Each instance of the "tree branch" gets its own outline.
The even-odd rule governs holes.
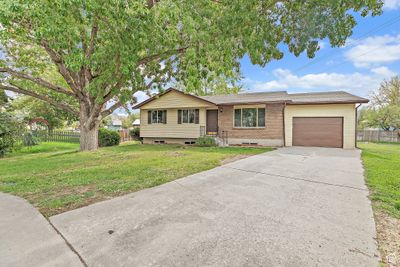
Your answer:
[[[91,58],[89,57],[93,54],[95,46],[95,41],[97,37],[98,29],[98,27],[97,22],[94,22],[92,27],[90,41],[89,46],[86,52],[86,58]]]
[[[75,97],[77,95],[72,92],[67,90],[67,89],[60,86],[55,85],[41,78],[34,77],[26,73],[16,71],[12,69],[8,68],[0,68],[0,73],[7,73],[11,75],[12,76],[22,79],[28,80],[33,82],[39,85],[60,93],[70,96]]]
[[[105,110],[102,112],[101,113],[102,118],[103,118],[113,113],[116,109],[120,108],[123,104],[121,101],[118,101],[109,108]]]
[[[4,85],[0,84],[0,89],[5,90],[6,90],[30,96],[39,99],[48,103],[56,107],[72,114],[79,117],[79,111],[69,105],[50,98],[46,96],[42,95],[36,93],[22,88],[16,85],[12,84],[9,86]]]
[[[165,56],[176,54],[181,54],[185,52],[188,47],[189,46],[181,48],[166,51],[161,53],[149,56],[143,58],[138,61],[138,65],[142,65],[154,60],[158,60]]]
[[[104,96],[103,97],[103,101],[104,103],[110,100],[115,95],[112,93],[112,89],[121,87],[122,83],[121,77],[120,70],[121,65],[120,54],[118,53],[115,60],[116,60],[116,65],[114,73],[114,76],[117,77],[117,82],[111,85],[105,87],[104,91],[106,92]]]
[[[59,72],[64,78],[73,91],[77,93],[79,92],[81,93],[78,86],[77,86],[73,77],[73,74],[67,69],[58,53],[52,49],[50,47],[47,41],[42,41],[41,43],[44,48],[52,61],[58,67],[59,71]]]

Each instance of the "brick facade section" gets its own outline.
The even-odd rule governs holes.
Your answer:
[[[284,140],[284,129],[283,114],[284,104],[266,104],[266,117],[265,128],[254,129],[238,128],[233,128],[233,112],[234,106],[220,106],[218,114],[218,123],[219,135],[223,131],[228,131],[228,138],[255,139],[273,139]]]

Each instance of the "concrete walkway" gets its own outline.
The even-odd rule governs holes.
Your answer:
[[[16,266],[81,266],[83,265],[76,254],[73,253],[64,240],[54,229],[44,217],[31,205],[26,201],[18,197],[2,193],[0,193],[0,266],[5,266],[9,267]]]
[[[68,212],[50,218],[52,222],[63,234],[80,254],[89,266],[377,266],[379,259],[375,239],[375,227],[367,189],[365,185],[359,150],[349,150],[313,148],[284,148],[275,151],[247,158],[207,171],[186,177],[163,185]]]

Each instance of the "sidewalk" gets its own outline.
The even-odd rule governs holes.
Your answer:
[[[54,229],[44,217],[31,205],[26,201],[18,197],[2,193],[0,193],[0,253],[1,265],[10,267],[15,266],[83,266],[79,258],[68,246],[64,240]]]

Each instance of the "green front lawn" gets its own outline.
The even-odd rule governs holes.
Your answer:
[[[214,147],[210,148],[194,147],[187,147],[175,145],[146,145],[131,143],[114,147],[102,148],[94,152],[78,152],[78,144],[60,143],[52,142],[42,144],[16,152],[5,158],[0,160],[0,191],[17,195],[26,199],[36,206],[44,215],[49,216],[105,199],[165,183],[184,176],[213,168],[220,165],[222,160],[241,155],[250,155],[270,151],[270,148],[228,147],[224,148]]]
[[[371,191],[371,198],[375,208],[381,209],[395,217],[400,218],[400,144],[388,143],[372,143],[362,142],[358,144],[362,151],[362,157],[365,170],[367,183]]]

